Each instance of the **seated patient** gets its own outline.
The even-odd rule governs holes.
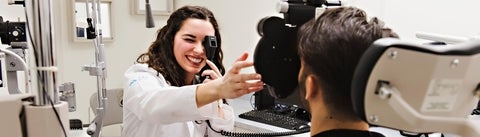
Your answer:
[[[384,27],[381,21],[376,18],[368,20],[366,14],[363,10],[352,7],[341,7],[337,8],[328,9],[315,20],[310,20],[301,27],[299,31],[299,43],[298,50],[301,61],[301,69],[298,77],[299,83],[300,96],[304,104],[311,114],[311,136],[316,137],[383,137],[383,135],[375,132],[370,132],[368,123],[362,120],[355,115],[352,105],[351,96],[351,82],[355,68],[361,56],[372,43],[376,40],[383,37],[399,37],[389,29]]]
[[[214,130],[233,130],[234,117],[232,108],[223,103],[222,99],[229,99],[236,98],[249,93],[261,90],[263,86],[260,75],[255,73],[247,74],[240,73],[241,69],[253,66],[253,62],[246,61],[248,54],[242,54],[226,73],[222,63],[223,53],[221,49],[221,39],[217,23],[212,12],[203,7],[195,6],[186,6],[180,8],[171,14],[166,25],[159,30],[156,39],[150,46],[147,52],[140,55],[137,59],[137,63],[131,66],[125,73],[123,120],[124,129],[122,134],[126,137],[189,137],[220,136],[220,134],[213,131],[206,124],[210,124]],[[216,36],[218,49],[215,54],[217,58],[211,61],[207,61],[206,51],[202,43],[206,36]],[[210,76],[200,84],[197,74],[207,65],[213,69],[203,71],[202,76]]]

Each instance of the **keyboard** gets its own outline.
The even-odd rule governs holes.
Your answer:
[[[295,130],[299,130],[300,127],[303,127],[308,126],[309,121],[305,121],[285,114],[279,113],[273,110],[265,109],[263,110],[254,110],[243,113],[239,115],[239,117],[245,119],[266,124],[284,128],[286,129]]]

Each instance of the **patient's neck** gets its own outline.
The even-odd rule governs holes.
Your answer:
[[[328,130],[337,129],[342,129],[361,130],[368,131],[369,127],[367,123],[362,121],[355,122],[338,120],[339,119],[334,116],[329,116],[325,110],[319,111],[321,110],[312,110],[312,114],[318,114],[316,115],[312,115],[311,122],[311,135],[314,135]],[[316,111],[318,112],[313,112]]]

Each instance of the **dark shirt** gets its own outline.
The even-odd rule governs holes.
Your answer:
[[[370,131],[353,130],[347,129],[333,129],[335,130],[330,130],[318,133],[318,134],[311,136],[314,137],[386,137],[381,134],[376,132]]]

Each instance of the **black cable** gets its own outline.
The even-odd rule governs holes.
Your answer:
[[[25,9],[26,27],[33,50],[34,51],[35,63],[38,64],[38,58],[37,54],[38,54],[34,43],[32,38],[31,31],[30,26],[29,28],[29,23],[28,16],[26,8],[23,9]],[[43,86],[42,91],[47,97],[56,116],[58,121],[59,122],[65,137],[67,137],[67,134],[64,127],[63,123],[62,123],[59,115],[54,106],[53,102],[46,92],[45,87],[46,86]],[[43,79],[43,76],[38,73],[37,71],[37,78]],[[45,83],[39,83],[43,85]],[[42,82],[44,81],[40,81],[38,82]]]
[[[473,115],[480,115],[480,109],[474,109],[472,113],[470,114]]]
[[[479,101],[476,108],[472,111],[471,115],[480,115],[480,99]]]
[[[222,133],[220,132],[224,130],[218,131],[212,128],[211,124],[210,124],[209,120],[206,120],[206,122],[209,128],[213,131],[217,133]]]
[[[211,124],[210,124],[209,120],[206,120],[206,122],[208,126],[211,130],[224,136],[235,137],[268,137],[281,136],[285,136],[298,134],[305,133],[310,131],[310,128],[305,128],[294,131],[279,132],[263,133],[245,133],[231,132],[222,130],[218,131],[212,128]]]
[[[44,89],[43,92],[46,96],[47,94],[47,97],[55,114],[60,125],[65,136],[66,137],[67,137],[67,132],[66,134],[65,128],[62,122],[61,121],[60,117],[57,111],[54,106],[53,102]]]
[[[35,63],[38,64],[38,58],[37,60],[38,55],[37,57],[38,54],[34,43],[34,39],[32,39],[31,30],[29,26],[29,19],[26,8],[24,8],[25,10],[26,26],[26,30],[28,34],[30,42],[32,46],[33,53],[35,58],[33,59],[35,59]]]
[[[407,133],[406,131],[399,130],[400,134],[401,135],[407,137],[422,137],[423,134],[423,137],[428,137],[430,136],[428,135],[432,133]]]

